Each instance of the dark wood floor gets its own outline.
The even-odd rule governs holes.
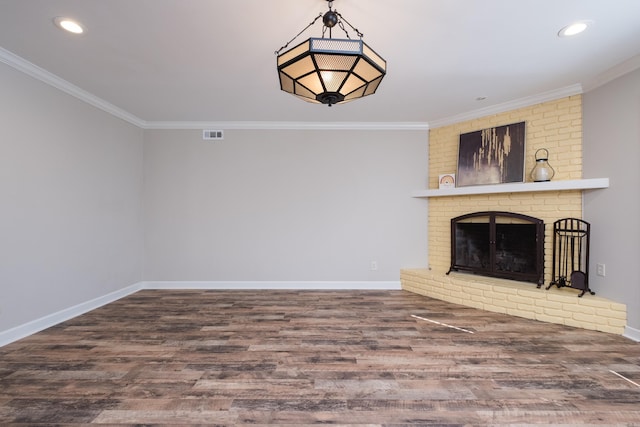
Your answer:
[[[422,425],[511,425],[515,424],[592,425],[640,425],[640,344],[619,336],[543,323],[458,306],[402,291],[157,291],[145,290],[0,349],[0,425],[128,424],[215,425],[303,425],[320,424],[387,426]]]

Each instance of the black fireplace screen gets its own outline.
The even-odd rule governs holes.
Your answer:
[[[456,217],[451,220],[451,267],[449,271],[459,271],[482,275],[537,283],[539,288],[542,284],[544,279],[544,222],[537,218],[515,213],[490,211],[492,212],[478,212]]]

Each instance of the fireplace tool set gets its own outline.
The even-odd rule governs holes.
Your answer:
[[[587,291],[592,295],[596,294],[589,287],[589,257],[590,235],[590,225],[588,222],[574,218],[566,218],[554,221],[553,234],[553,252],[552,281],[547,288],[548,289],[555,285],[559,288],[564,287],[568,287],[578,289],[582,291],[579,295],[581,298]]]

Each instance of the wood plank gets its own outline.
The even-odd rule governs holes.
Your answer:
[[[463,307],[403,291],[288,291],[144,290],[32,336],[0,348],[0,424],[106,424],[307,425],[317,424],[389,426],[442,424],[453,425],[563,424],[640,425],[640,388],[610,371],[614,371],[637,383],[640,379],[640,344],[620,336],[507,316]],[[439,324],[421,320],[411,315],[436,320]]]

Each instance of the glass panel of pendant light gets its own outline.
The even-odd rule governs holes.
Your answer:
[[[340,89],[340,93],[347,95],[365,84],[365,82],[357,76],[351,73],[348,77],[342,88]]]
[[[302,98],[307,101],[312,102],[317,102],[316,99],[316,94],[313,93],[303,86],[297,83],[295,85],[295,92],[294,94]]]
[[[354,69],[354,73],[356,74],[366,81],[371,81],[380,76],[381,72],[366,61],[364,59],[360,59],[356,65]]]
[[[295,62],[290,65],[283,68],[282,71],[286,73],[294,79],[298,79],[300,77],[304,75],[312,72],[315,68],[311,57],[307,56]]]
[[[289,93],[293,93],[294,87],[294,81],[284,73],[280,72],[280,77],[281,89]]]
[[[376,53],[370,47],[364,43],[363,44],[363,54],[367,57],[376,65],[381,69],[386,72],[386,61],[382,58]]]
[[[364,96],[364,92],[367,86],[364,86],[360,88],[346,96],[345,97],[345,101],[357,98]]]
[[[382,79],[382,76],[377,79],[369,83],[363,96],[369,95],[374,93],[379,85]]]
[[[278,56],[277,61],[277,65],[280,66],[295,58],[300,55],[301,55],[309,50],[310,40],[306,40],[306,41],[302,43],[288,51]]]
[[[297,80],[299,83],[304,86],[309,90],[314,93],[314,97],[319,93],[323,92],[324,89],[321,82],[320,78],[316,72],[312,73]]]
[[[320,72],[323,81],[325,85],[326,92],[337,92],[341,86],[344,80],[347,76],[347,73],[342,71],[322,71]]]

